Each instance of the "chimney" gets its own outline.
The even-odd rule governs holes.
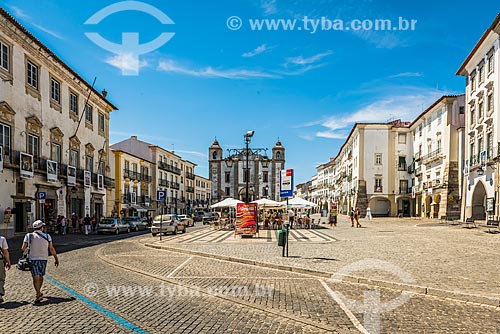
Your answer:
[[[132,141],[133,140],[137,140],[137,136],[131,136]]]
[[[107,96],[107,91],[104,89],[102,92],[102,95],[105,99]]]

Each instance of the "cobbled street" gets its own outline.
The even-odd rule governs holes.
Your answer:
[[[496,307],[417,293],[410,294],[396,289],[370,285],[336,281],[332,279],[201,256],[152,248],[149,244],[159,241],[148,234],[111,237],[99,245],[89,237],[87,246],[82,239],[77,249],[68,250],[60,255],[61,266],[55,269],[51,258],[44,288],[46,298],[38,305],[32,305],[33,293],[30,274],[11,269],[8,273],[6,302],[0,306],[3,316],[0,325],[1,333],[200,333],[498,333],[500,328],[500,310]],[[210,227],[194,227],[184,237],[210,231]],[[239,246],[252,242],[244,239],[242,243],[220,243],[237,251]],[[181,236],[164,236],[162,243],[171,244]],[[340,235],[335,230],[322,229],[326,235]],[[308,242],[309,247],[324,247],[324,243]],[[306,244],[296,240],[290,242],[295,252],[299,243]],[[364,233],[363,228],[348,233]],[[276,251],[276,258],[282,256]],[[32,314],[38,314],[34,321]]]

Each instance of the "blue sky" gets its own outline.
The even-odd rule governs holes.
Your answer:
[[[150,15],[135,11],[115,13],[96,25],[84,24],[90,17],[103,8],[119,1],[77,1],[5,0],[2,6],[69,65],[90,82],[97,76],[96,89],[107,89],[109,99],[121,109],[112,113],[110,131],[111,144],[135,134],[141,139],[164,147],[197,164],[196,173],[207,177],[207,151],[216,136],[224,149],[243,147],[243,134],[249,130],[256,130],[251,146],[272,148],[278,137],[287,150],[286,166],[295,170],[295,183],[306,181],[315,173],[315,167],[337,154],[354,122],[383,122],[393,119],[411,120],[441,95],[463,93],[465,83],[464,78],[454,76],[457,69],[500,10],[499,1],[483,0],[480,5],[471,5],[470,1],[331,0],[301,1],[297,0],[145,1],[167,15],[176,24],[164,25]],[[301,19],[306,16],[312,19],[341,19],[347,22],[356,19],[390,19],[397,23],[399,17],[418,20],[415,31],[297,31],[254,31],[249,26],[249,19]],[[96,32],[110,41],[120,44],[123,32],[140,32],[140,44],[153,40],[163,32],[175,33],[172,39],[159,48],[140,57],[140,69],[137,76],[123,75],[121,67],[130,66],[128,56],[114,54],[98,46],[85,36],[89,32]],[[240,17],[244,25],[238,30],[227,29],[227,19],[232,16]]]

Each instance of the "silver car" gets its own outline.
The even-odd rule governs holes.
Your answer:
[[[191,227],[194,226],[194,222],[192,218],[187,215],[178,215],[178,217],[187,227]]]
[[[164,234],[169,233],[176,234],[180,232],[186,233],[186,225],[179,219],[177,215],[173,214],[165,214],[163,215],[159,215],[154,218],[152,223],[151,230],[152,236],[156,236],[160,233]]]
[[[109,218],[104,218],[98,223],[97,228],[97,232],[98,234],[107,233],[113,233],[118,234],[121,232],[130,232],[130,225],[124,222],[122,219],[118,218],[111,217]]]

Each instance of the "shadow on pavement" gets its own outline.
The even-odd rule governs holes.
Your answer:
[[[0,309],[15,309],[26,305],[30,303],[26,301],[21,302],[13,301],[11,302],[5,302],[1,304],[0,305]]]
[[[73,297],[66,298],[64,297],[56,297],[46,296],[48,297],[44,297],[42,301],[32,304],[35,306],[43,306],[53,304],[59,304],[67,302],[75,301],[77,299]]]
[[[289,256],[289,258],[294,258],[310,260],[315,260],[332,261],[338,261],[337,259],[333,258],[314,257],[310,257],[294,256]]]
[[[149,233],[149,231],[143,231],[139,232],[132,232],[118,235],[110,234],[101,235],[93,234],[88,235],[80,234],[74,234],[60,235],[51,233],[50,236],[52,237],[54,246],[58,254],[68,252],[74,250],[103,244],[119,240],[122,240],[141,235],[145,235]],[[11,258],[11,263],[16,264],[22,255],[21,247],[24,236],[15,236],[17,237],[7,239]]]

